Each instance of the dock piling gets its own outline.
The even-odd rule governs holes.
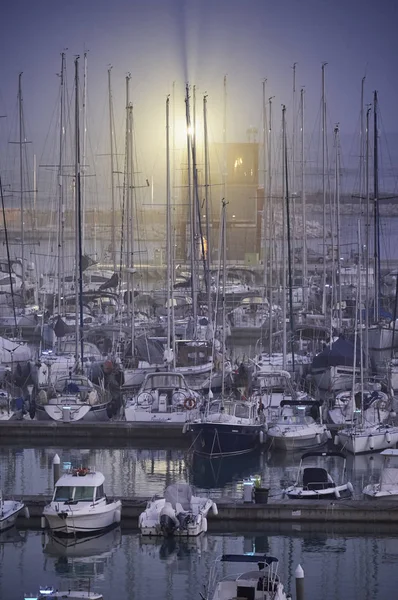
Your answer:
[[[55,454],[52,464],[53,466],[53,477],[54,487],[60,476],[60,458],[58,454]]]
[[[300,564],[299,563],[295,571],[296,589],[296,600],[304,600],[304,571]]]

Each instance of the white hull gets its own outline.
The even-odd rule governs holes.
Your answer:
[[[176,527],[171,535],[182,538],[195,537],[207,531],[207,516],[210,509],[212,509],[214,514],[217,514],[217,506],[209,499],[192,496],[191,503],[191,508],[183,515],[189,515],[189,521],[182,526]],[[165,533],[161,526],[160,520],[163,508],[164,509],[166,502],[165,498],[149,500],[146,510],[140,514],[138,521],[141,534],[145,536],[160,536],[164,537]]]
[[[41,421],[76,422],[78,421],[89,422],[102,422],[109,421],[109,418],[107,410],[107,404],[92,406],[85,404],[78,405],[70,403],[71,404],[50,404],[36,406],[36,420]],[[66,406],[70,409],[66,411]]]
[[[137,409],[132,406],[126,406],[124,410],[125,420],[129,422],[137,422],[146,423],[153,422],[174,424],[174,423],[183,425],[186,421],[192,421],[200,416],[198,410],[188,410],[168,412],[153,412]]]
[[[342,496],[346,498],[347,496],[351,496],[352,492],[349,488],[348,484],[342,484],[342,485],[330,487],[325,489],[313,490],[305,490],[301,487],[297,487],[293,486],[285,490],[285,494],[291,499],[303,499],[301,500],[310,499],[334,498],[338,499]]]
[[[327,431],[323,428],[316,430],[313,429],[307,432],[302,431],[292,432],[294,431],[284,432],[277,428],[271,427],[267,433],[270,443],[270,447],[272,448],[289,451],[301,450],[320,447],[326,443],[328,439]]]
[[[95,592],[87,591],[79,591],[81,590],[73,591],[74,590],[62,591],[56,590],[52,591],[52,588],[42,588],[39,593],[40,594],[25,596],[26,597],[32,598],[34,597],[40,600],[47,598],[49,598],[52,600],[61,600],[65,599],[76,600],[103,600],[103,595]]]
[[[44,508],[43,515],[46,519],[49,527],[53,532],[67,535],[71,535],[77,533],[88,533],[106,529],[115,524],[120,522],[121,512],[121,501],[117,501],[98,507],[92,504],[85,508],[81,509],[58,502],[53,502]]]
[[[383,499],[398,500],[398,486],[393,489],[380,489],[380,484],[372,484],[364,487],[363,493],[367,498],[374,499]]]
[[[6,500],[1,502],[0,509],[0,532],[4,531],[12,527],[15,523],[18,516],[21,511],[25,508],[23,503],[11,500]]]
[[[363,453],[393,448],[398,442],[398,427],[375,426],[359,430],[352,430],[348,429],[339,431],[338,435],[339,443],[344,449],[353,454]]]

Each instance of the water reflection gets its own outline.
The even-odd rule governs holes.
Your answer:
[[[186,481],[195,487],[198,493],[202,492],[216,496],[226,495],[232,498],[242,498],[242,480],[253,475],[260,475],[263,486],[270,488],[270,498],[281,498],[283,489],[296,480],[301,454],[262,452],[231,458],[227,457],[215,460],[190,455],[184,450],[169,449],[165,450],[122,448],[88,448],[84,449],[40,448],[21,449],[16,453],[14,448],[0,448],[0,479],[4,496],[11,496],[15,494],[51,494],[53,489],[52,459],[57,452],[63,462],[70,462],[74,465],[90,466],[104,473],[108,495],[148,498],[155,494],[162,494],[167,486],[177,481]],[[378,479],[382,465],[382,458],[379,454],[347,456],[347,478],[354,485],[354,497],[360,498],[364,487],[370,482]],[[338,479],[341,475],[341,460],[331,458],[327,466],[332,476]]]
[[[114,534],[117,540],[96,537],[98,547],[94,555],[90,556],[92,539],[86,547],[70,545],[61,546],[46,538],[44,552],[41,545],[42,533],[28,530],[24,544],[4,544],[0,564],[0,599],[19,600],[26,591],[38,589],[40,585],[52,585],[65,588],[65,584],[87,586],[89,578],[91,588],[103,594],[106,600],[138,600],[154,598],[158,600],[189,600],[197,598],[208,580],[211,567],[216,557],[222,553],[268,552],[280,559],[279,574],[287,590],[294,591],[294,572],[299,561],[303,566],[306,578],[305,587],[307,600],[316,600],[322,595],[322,600],[361,600],[365,598],[376,600],[395,597],[398,580],[396,565],[398,551],[397,538],[391,533],[384,535],[379,532],[363,535],[334,534],[321,524],[314,529],[300,531],[291,529],[289,533],[276,535],[270,533],[271,523],[266,533],[259,531],[214,535],[210,534],[194,540],[148,540],[135,533],[123,534],[121,538],[115,530],[106,534]],[[64,571],[60,568],[67,564],[69,568]],[[225,576],[230,571],[226,565]],[[90,561],[97,566],[90,567]]]
[[[67,578],[102,579],[105,577],[109,560],[112,555],[121,544],[122,536],[120,527],[115,528],[102,534],[73,538],[61,537],[44,533],[42,535],[42,540],[43,552],[45,556],[44,571],[52,570],[59,575],[69,577]]]

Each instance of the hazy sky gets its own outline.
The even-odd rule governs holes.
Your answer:
[[[361,79],[366,74],[366,102],[370,102],[373,90],[378,89],[384,130],[398,132],[396,110],[398,95],[398,53],[396,45],[396,29],[398,21],[398,4],[393,0],[381,0],[372,3],[365,0],[227,0],[67,0],[63,2],[51,0],[14,0],[2,12],[2,34],[0,38],[0,112],[9,116],[1,122],[1,133],[9,138],[16,112],[18,73],[23,70],[24,109],[29,135],[39,156],[43,153],[44,141],[48,134],[57,99],[61,51],[68,47],[69,81],[73,74],[73,57],[88,50],[88,89],[92,143],[97,149],[107,137],[106,104],[107,68],[111,63],[117,119],[122,123],[123,111],[124,77],[129,70],[132,75],[132,92],[139,145],[142,149],[143,170],[150,176],[159,157],[164,137],[164,103],[174,80],[182,91],[185,81],[198,85],[198,93],[208,92],[209,111],[215,124],[222,119],[222,90],[224,73],[228,76],[228,138],[245,140],[245,132],[249,126],[261,127],[261,81],[267,77],[267,95],[273,96],[277,115],[283,102],[289,108],[292,98],[292,64],[297,61],[297,87],[305,86],[309,131],[315,127],[319,110],[321,83],[321,62],[326,61],[328,119],[332,124],[339,121],[342,134],[358,131]]]

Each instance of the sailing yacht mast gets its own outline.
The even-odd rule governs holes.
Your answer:
[[[20,210],[21,214],[20,218],[21,228],[21,249],[22,271],[22,290],[24,293],[25,280],[24,276],[25,270],[25,248],[24,215],[24,198],[23,165],[23,150],[24,138],[23,115],[22,81],[22,71],[19,75],[18,86],[19,131],[19,154],[20,198]]]
[[[374,268],[375,290],[374,315],[375,322],[378,322],[380,313],[379,301],[380,287],[380,230],[379,205],[378,154],[378,95],[377,91],[374,91],[373,107],[374,115],[374,154],[373,158],[374,196]]]
[[[86,170],[86,154],[87,132],[87,52],[84,52],[84,59],[83,82],[83,103],[82,108],[83,124],[82,147],[82,162],[81,169],[83,177],[81,183],[82,207],[82,247],[85,248],[86,226],[86,180],[85,176]]]
[[[269,117],[268,142],[268,163],[267,167],[268,177],[267,185],[268,221],[269,225],[268,229],[269,235],[269,275],[268,279],[269,285],[269,300],[270,304],[269,319],[269,354],[272,358],[273,346],[273,270],[274,266],[273,263],[275,258],[274,251],[274,243],[275,239],[274,234],[274,216],[272,192],[272,173],[271,169],[272,165],[272,96],[269,99],[269,109],[268,113]]]
[[[168,95],[166,102],[166,192],[167,196],[166,211],[166,242],[167,264],[167,271],[166,275],[167,279],[167,347],[165,353],[165,361],[168,366],[174,361],[174,353],[172,345],[174,345],[174,334],[172,337],[172,324],[171,320],[173,300],[173,291],[172,262],[172,236],[171,207],[171,188],[170,165],[170,99]]]
[[[286,214],[287,235],[288,265],[288,276],[289,298],[289,310],[290,334],[292,361],[292,367],[293,375],[295,372],[294,332],[293,296],[292,258],[292,247],[290,221],[290,209],[289,188],[288,165],[287,140],[286,115],[286,108],[284,105],[282,110],[283,118],[283,140],[284,154],[283,161],[284,167]],[[286,330],[286,319],[284,325],[284,330]],[[286,306],[286,297],[284,303]]]
[[[337,255],[339,280],[337,287],[337,292],[338,296],[337,299],[339,308],[338,309],[338,330],[342,331],[342,306],[341,273],[341,262],[340,258],[341,254],[341,241],[340,237],[341,233],[340,214],[340,144],[339,127],[337,123],[334,131],[335,135],[335,150],[336,154],[335,159],[335,182],[336,204],[335,208],[336,212],[337,242],[336,255]],[[333,259],[335,255],[333,248]]]
[[[267,157],[267,131],[266,108],[266,87],[267,79],[264,79],[262,86],[263,123],[263,199],[262,224],[262,233],[261,238],[262,246],[263,268],[264,300],[270,297],[269,287],[268,264],[270,263],[269,258],[269,246],[267,249],[267,229],[266,206],[266,201]]]
[[[194,333],[193,338],[196,339],[197,313],[197,292],[196,269],[196,251],[195,228],[195,223],[196,213],[194,205],[194,196],[192,188],[192,130],[190,112],[190,106],[189,83],[186,86],[186,94],[185,98],[186,110],[187,150],[188,184],[188,196],[190,231],[190,252],[191,274],[192,303],[193,315],[193,323]]]
[[[296,254],[295,250],[296,246],[296,127],[297,129],[296,120],[296,68],[297,64],[295,61],[292,66],[293,74],[292,101],[293,110],[292,111],[292,175],[291,179],[292,183],[292,194],[291,198],[292,202],[292,210],[293,216],[291,225],[292,239],[292,255],[295,259]],[[295,260],[293,260],[293,275],[295,270]]]
[[[79,57],[75,57],[75,62],[75,203],[76,225],[76,237],[75,275],[76,327],[76,357],[79,367],[83,365],[84,357],[83,348],[84,350],[83,329],[83,304],[82,299],[83,291],[82,254],[82,209],[81,186],[80,140],[79,105]]]
[[[65,210],[64,199],[63,172],[64,151],[65,143],[65,127],[64,123],[65,109],[65,55],[64,51],[61,55],[60,92],[60,125],[59,148],[58,181],[59,193],[58,220],[58,272],[58,279],[57,283],[58,293],[58,314],[62,315],[62,300],[64,297],[64,247]]]
[[[112,87],[111,80],[111,75],[112,65],[108,69],[108,92],[109,114],[110,140],[110,159],[111,193],[111,243],[112,255],[113,271],[116,272],[116,258],[115,235],[115,200],[114,177],[114,130],[113,107]]]
[[[370,238],[370,197],[369,174],[369,169],[370,149],[369,145],[370,125],[370,119],[371,107],[368,107],[366,114],[366,125],[365,158],[365,186],[366,208],[366,216],[365,245],[366,243],[365,252],[365,279],[366,283],[365,288],[365,349],[366,366],[369,364],[369,326],[370,322],[369,315],[369,268],[370,254],[369,250]]]
[[[282,185],[282,219],[281,242],[282,248],[281,255],[282,263],[281,267],[282,279],[282,323],[282,341],[283,369],[286,370],[287,362],[287,331],[286,327],[287,317],[287,308],[286,267],[286,239],[285,234],[286,230],[289,226],[287,222],[285,195],[286,195],[285,154],[285,147],[287,140],[285,134],[285,105],[282,105]]]
[[[304,96],[304,88],[301,87],[300,96],[301,144],[301,186],[302,212],[302,225],[303,229],[302,234],[302,243],[303,247],[302,254],[303,285],[304,295],[304,307],[307,308],[308,304],[308,284],[307,261],[307,234],[306,211],[305,173],[305,117],[304,113],[305,109]]]
[[[325,87],[325,67],[328,63],[322,63],[322,98],[321,102],[322,120],[322,188],[323,210],[323,221],[322,225],[323,233],[323,266],[322,289],[322,314],[326,315],[326,259],[327,255],[326,238],[326,110]]]
[[[207,294],[208,316],[208,321],[211,329],[212,328],[213,318],[212,306],[211,283],[210,270],[211,272],[211,253],[210,228],[210,208],[209,195],[210,191],[209,182],[209,154],[208,137],[207,114],[207,96],[205,93],[203,100],[204,139],[204,173],[205,179],[204,183],[205,187],[205,202],[206,224],[206,262]]]

